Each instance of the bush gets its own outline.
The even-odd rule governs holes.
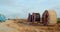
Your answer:
[[[60,23],[60,18],[58,18],[58,23]]]

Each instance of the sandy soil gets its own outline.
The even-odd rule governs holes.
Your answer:
[[[52,30],[48,30],[48,27],[44,26],[34,26],[28,25],[21,23],[14,23],[14,21],[10,20],[6,20],[6,22],[0,23],[0,32],[54,32],[54,30],[50,29]],[[52,26],[51,28],[53,28]],[[55,32],[57,32],[56,30]]]

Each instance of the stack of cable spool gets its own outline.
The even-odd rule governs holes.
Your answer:
[[[55,11],[53,10],[45,10],[45,11],[42,16],[42,24],[47,25],[55,25],[57,22],[57,16]]]

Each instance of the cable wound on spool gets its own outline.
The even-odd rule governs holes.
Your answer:
[[[42,23],[45,25],[53,25],[57,23],[57,16],[55,11],[53,10],[45,10],[45,11],[42,16]]]
[[[57,23],[57,15],[55,11],[53,10],[48,10],[49,16],[49,25],[53,25]]]

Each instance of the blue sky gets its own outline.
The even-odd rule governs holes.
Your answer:
[[[60,17],[60,0],[0,0],[0,14],[4,14],[6,17],[7,18],[15,18],[17,15],[20,19],[23,18],[27,18],[28,17],[28,13],[39,12],[42,16],[42,14],[45,10],[50,9],[55,10],[57,14],[57,17]]]

